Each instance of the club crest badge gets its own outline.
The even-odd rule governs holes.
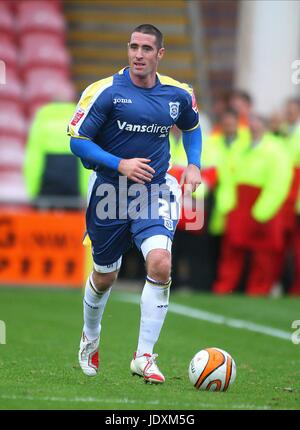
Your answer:
[[[168,230],[173,231],[173,223],[171,219],[164,218],[164,225]]]
[[[179,113],[179,109],[180,103],[178,102],[169,102],[170,111],[170,115],[173,120],[176,120],[178,117]]]

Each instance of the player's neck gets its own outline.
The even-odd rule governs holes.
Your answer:
[[[133,74],[129,68],[129,72],[130,78],[133,84],[140,87],[145,88],[151,88],[155,86],[156,82],[156,72],[152,72],[154,73],[150,75],[148,75],[145,77],[140,77]]]

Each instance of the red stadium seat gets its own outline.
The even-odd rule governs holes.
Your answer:
[[[12,12],[8,6],[10,4],[7,2],[1,1],[0,4],[0,32],[1,38],[4,37],[11,41],[13,41],[15,37],[15,25]]]
[[[30,81],[26,84],[25,89],[25,97],[29,111],[29,117],[32,118],[38,108],[47,103],[54,101],[74,101],[76,95],[75,90],[73,86],[70,81],[66,80],[43,80]]]
[[[27,70],[24,74],[24,79],[25,83],[34,82],[38,82],[46,80],[47,81],[52,80],[68,80],[69,78],[69,70],[65,69],[57,68],[35,67]]]
[[[70,62],[70,56],[68,52],[64,46],[53,44],[48,44],[46,45],[37,43],[36,45],[28,45],[21,51],[20,56],[20,65],[22,69],[22,73],[24,74],[28,72],[28,69],[35,67],[43,67],[61,69],[66,71],[69,70]]]
[[[0,101],[2,102],[9,101],[21,103],[23,102],[23,89],[22,84],[18,78],[12,73],[7,73],[6,80],[6,84],[4,85],[0,85]]]
[[[26,33],[22,36],[20,40],[20,46],[22,51],[25,47],[25,49],[28,47],[35,47],[38,45],[48,45],[55,46],[59,45],[61,46],[65,46],[65,40],[60,33],[46,33],[41,31],[41,32]]]
[[[13,116],[12,113],[8,111],[0,111],[0,137],[17,137],[23,139],[26,137],[27,131],[27,124],[25,119],[23,115],[16,113]]]
[[[41,7],[45,9],[51,9],[57,12],[62,12],[62,1],[60,0],[21,0],[23,1],[17,0],[10,0],[10,3],[16,2],[16,5],[14,9],[20,13],[24,13],[25,10],[33,10],[35,9],[40,11]]]
[[[37,101],[39,99],[45,99],[47,100],[52,99],[70,101],[75,98],[75,91],[73,86],[70,81],[66,80],[40,80],[42,81],[29,82],[25,87],[25,98],[27,102]]]
[[[36,31],[40,31],[52,33],[59,33],[64,34],[65,30],[65,23],[63,15],[53,1],[22,1],[18,7],[18,27],[20,32],[23,33]]]
[[[15,167],[21,169],[23,165],[24,161],[24,140],[13,136],[3,137],[0,136],[0,165],[2,168],[6,166],[11,167]]]
[[[4,37],[0,36],[0,59],[5,62],[7,69],[8,67],[16,69],[17,68],[18,60],[18,53],[17,48],[14,43],[13,43]]]
[[[12,116],[13,117],[15,115],[23,115],[24,111],[24,105],[21,101],[13,100],[8,100],[4,101],[0,99],[0,111],[4,111],[9,112]]]
[[[11,168],[12,169],[7,169],[3,171],[0,170],[0,201],[11,202],[24,202],[28,201],[28,196],[27,198],[25,187],[23,175],[22,171],[19,169],[16,170]]]

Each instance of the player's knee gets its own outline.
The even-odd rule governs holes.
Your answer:
[[[98,291],[105,291],[111,287],[114,282],[117,278],[117,276],[118,272],[116,271],[109,273],[102,273],[96,272],[94,269],[92,276],[94,285]]]
[[[156,249],[149,252],[146,263],[148,276],[156,281],[165,283],[169,281],[171,272],[171,255],[169,251],[161,249]]]

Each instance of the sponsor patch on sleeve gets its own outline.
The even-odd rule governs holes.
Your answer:
[[[194,92],[192,94],[192,108],[197,114],[198,112],[198,108],[196,98]]]
[[[85,112],[83,109],[79,108],[75,113],[72,119],[70,124],[74,126],[76,126],[83,116],[84,116]]]

